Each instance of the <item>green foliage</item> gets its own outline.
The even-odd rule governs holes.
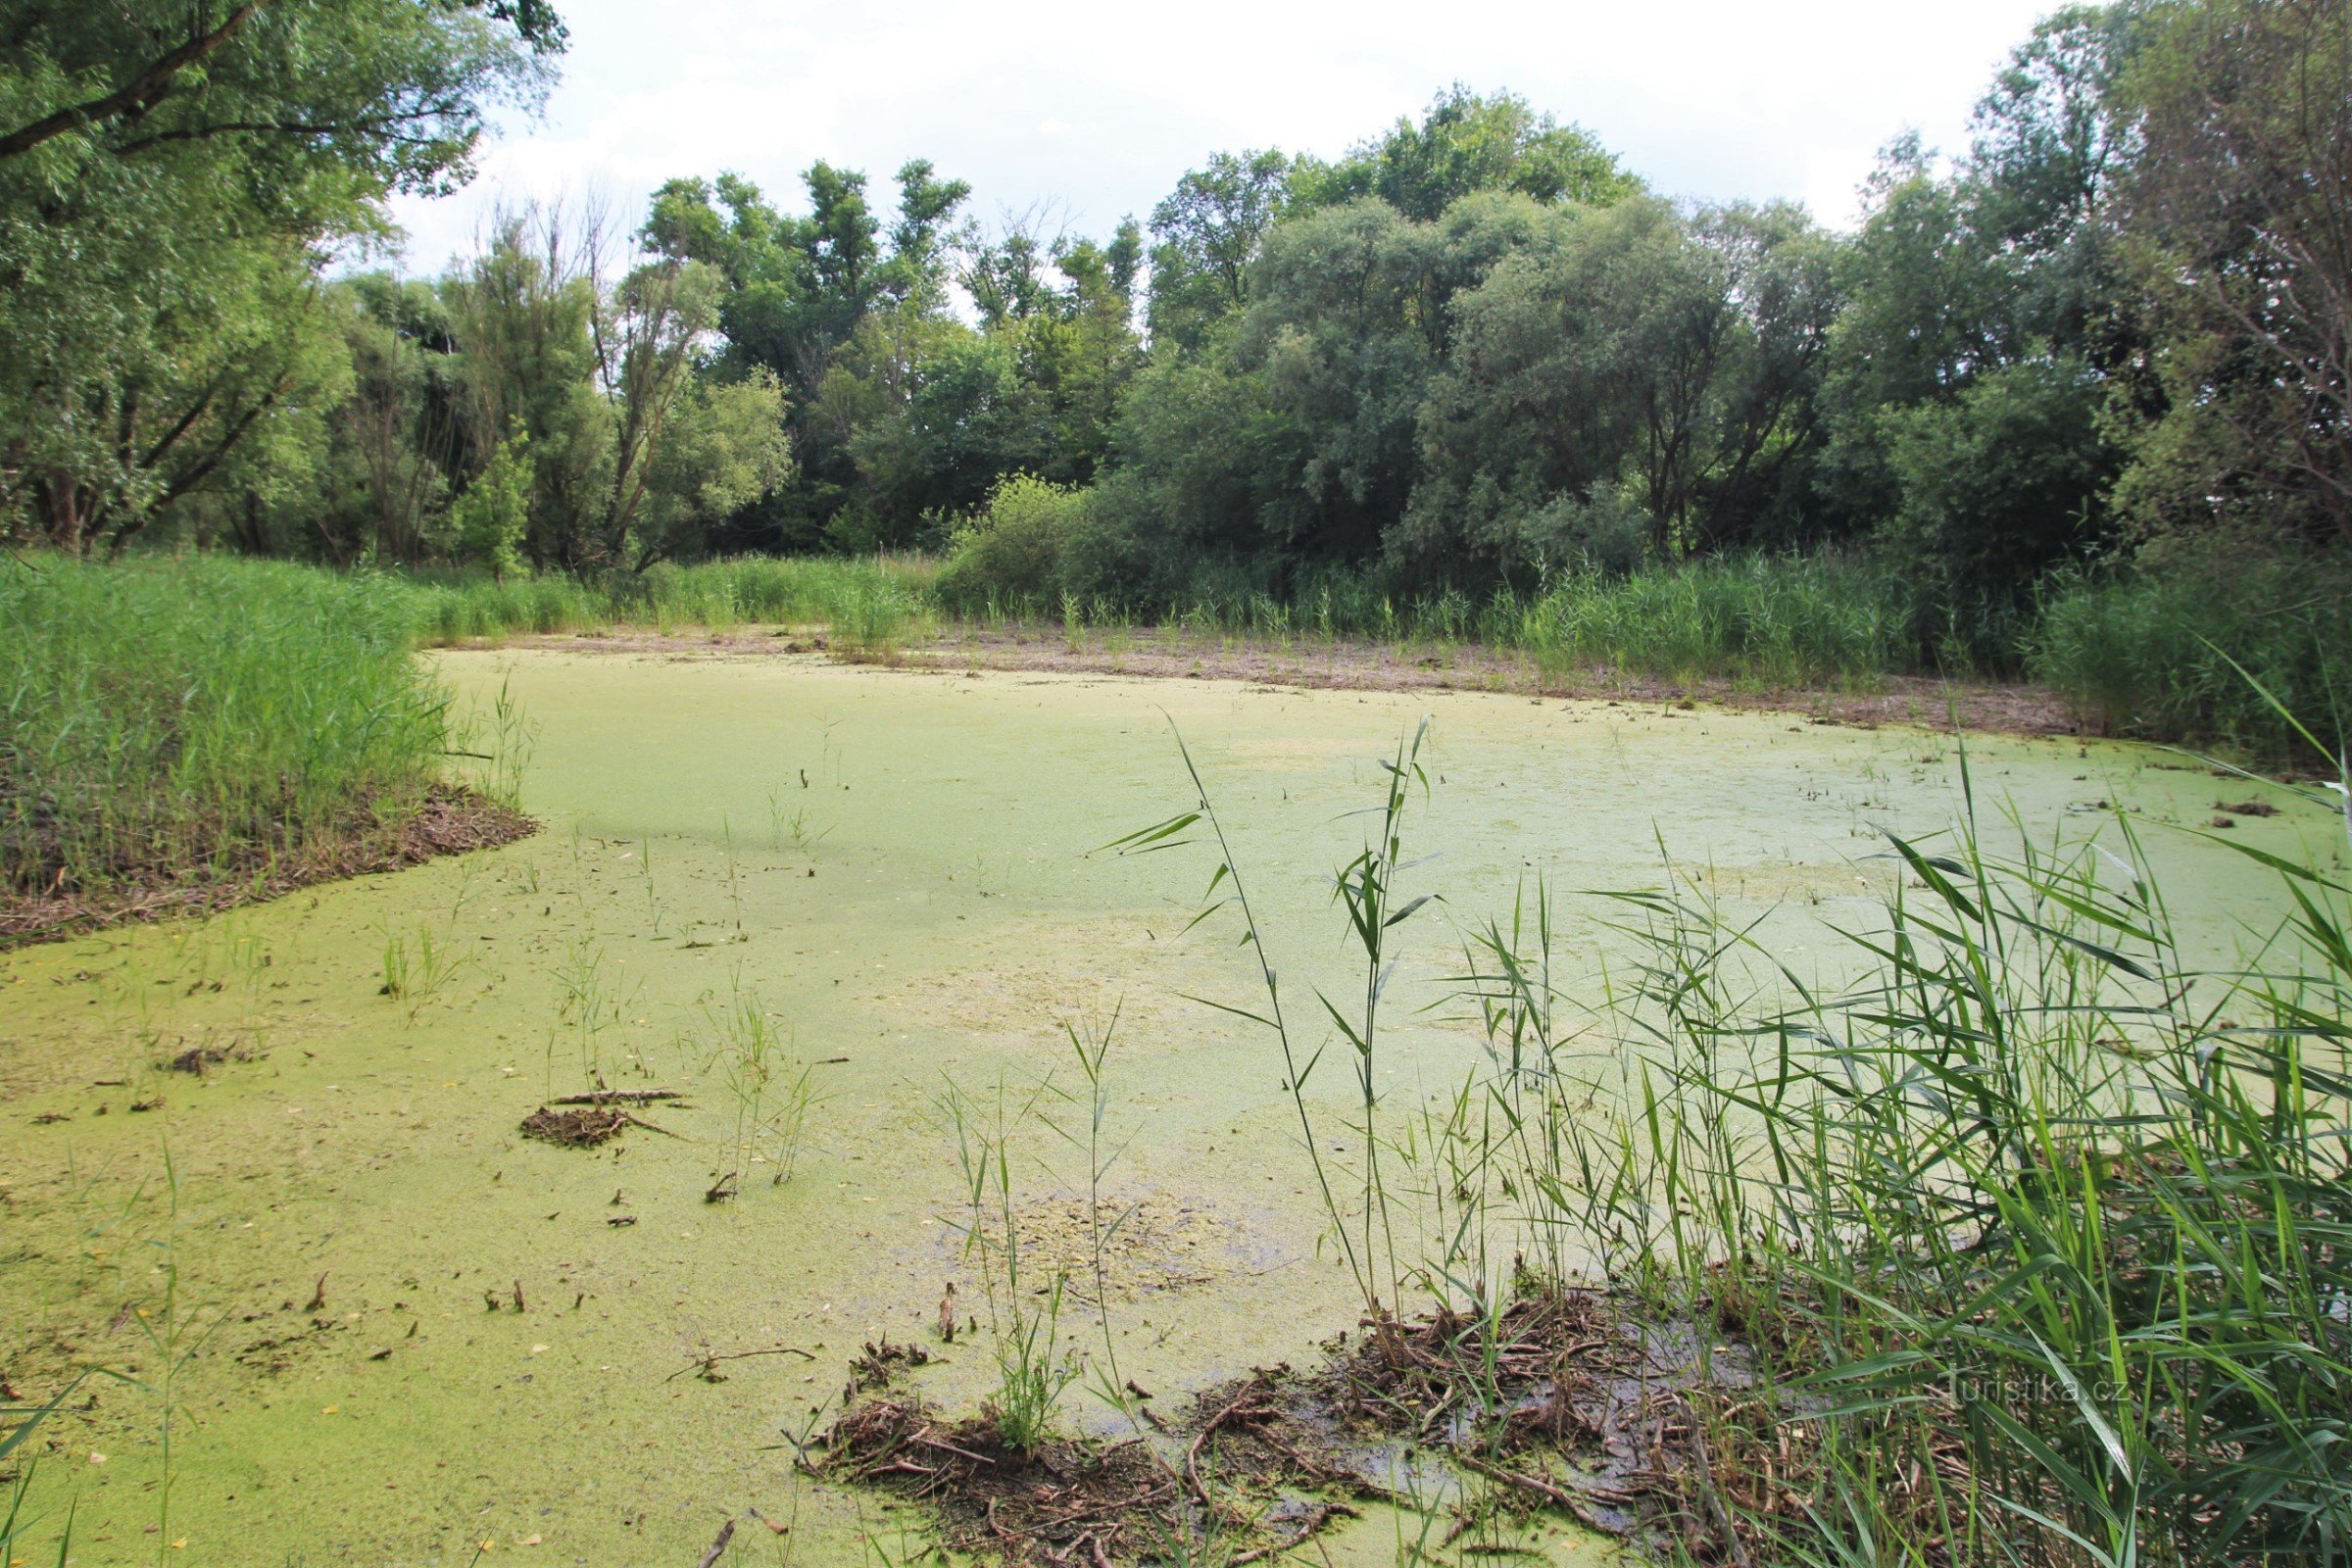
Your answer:
[[[2352,15],[2326,0],[2178,0],[2149,8],[2145,45],[2133,56],[2119,94],[2145,148],[2123,184],[2118,222],[2125,267],[2140,292],[2149,341],[2124,405],[2141,450],[2123,496],[2137,521],[2164,530],[2250,520],[2341,549],[2352,545],[2352,385],[2346,374],[2346,343],[2352,343]]]
[[[2153,737],[2208,740],[2268,758],[2298,758],[2304,749],[2282,716],[2244,678],[2248,674],[2326,737],[2351,736],[2352,566],[2307,547],[2283,549],[2260,531],[2227,531],[2171,545],[2115,573],[2063,579],[2046,599],[2033,642],[2032,672],[2110,731]]]
[[[716,531],[741,511],[765,500],[789,480],[793,468],[782,390],[771,374],[756,369],[740,381],[695,380],[681,397],[648,463],[649,492],[637,531],[637,563],[707,554]]]
[[[526,530],[534,469],[527,452],[529,437],[520,432],[499,444],[483,470],[450,508],[450,521],[457,556],[464,561],[488,567],[495,582],[501,583],[520,565],[519,549]]]
[[[1199,349],[1215,322],[1249,301],[1251,269],[1263,240],[1288,203],[1295,161],[1277,149],[1213,154],[1204,169],[1188,172],[1152,212],[1152,231],[1158,244],[1153,250],[1149,321],[1154,338],[1179,349]]]
[[[1032,613],[1058,601],[1068,585],[1063,566],[1077,533],[1087,525],[1087,496],[1082,492],[1023,474],[1002,482],[979,513],[956,529],[935,592],[942,604],[968,612],[989,608]]]
[[[1458,82],[1436,98],[1419,124],[1400,118],[1386,135],[1358,147],[1335,167],[1301,169],[1298,180],[1303,199],[1322,203],[1374,195],[1410,219],[1433,220],[1458,200],[1476,191],[1513,191],[1544,204],[1605,206],[1639,193],[1643,188],[1592,134],[1573,124],[1563,125],[1514,94],[1479,95]]]
[[[439,190],[464,179],[488,103],[534,96],[562,30],[544,5],[300,0],[226,8],[133,0],[123,4],[34,8],[11,23],[0,50],[0,529],[71,552],[121,546],[198,493],[228,484],[247,457],[339,400],[350,372],[315,286],[318,258],[332,242],[379,232],[387,192]]]
[[[1788,528],[1815,442],[1809,409],[1823,330],[1837,308],[1827,240],[1794,209],[1724,209],[1685,219],[1663,204],[1641,198],[1569,215],[1544,242],[1517,249],[1453,305],[1454,348],[1420,416],[1426,475],[1386,543],[1391,555],[1434,570],[1438,562],[1476,561],[1502,574],[1570,563],[1544,555],[1545,509],[1637,501],[1645,514],[1650,554],[1658,560],[1770,539]]]
[[[1900,498],[1876,539],[1890,566],[1912,578],[1922,594],[1944,604],[1984,604],[1988,625],[1998,626],[1997,606],[2019,603],[2051,567],[2085,557],[2100,541],[2103,509],[2097,499],[2115,474],[2114,451],[2097,435],[2101,394],[2096,378],[2077,360],[2023,359],[1973,377],[1959,395],[1890,412],[1881,421],[1886,465]]]
[[[0,564],[0,871],[18,895],[99,893],[130,876],[198,880],[254,876],[278,858],[397,827],[443,763],[446,698],[413,661],[409,608],[372,577],[342,578],[296,566],[202,559],[102,567],[49,555]]]

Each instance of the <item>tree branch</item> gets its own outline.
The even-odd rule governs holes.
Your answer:
[[[171,94],[181,72],[210,56],[227,42],[270,0],[246,0],[219,27],[194,37],[155,62],[132,80],[109,94],[56,112],[0,137],[0,159],[18,156],[75,128],[126,116],[137,117]]]

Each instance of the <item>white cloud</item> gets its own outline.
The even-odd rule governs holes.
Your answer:
[[[666,176],[740,171],[785,206],[799,202],[798,172],[818,158],[867,170],[878,197],[901,163],[919,156],[973,184],[978,213],[1059,205],[1074,228],[1103,233],[1125,213],[1144,217],[1179,174],[1215,149],[1272,145],[1333,156],[1458,80],[1485,91],[1504,86],[1593,131],[1663,191],[1697,198],[1793,196],[1830,222],[1846,222],[1877,147],[1909,125],[1948,148],[1963,139],[1968,113],[2006,52],[2044,10],[2043,0],[1661,0],[1535,4],[1467,0],[1437,8],[1379,0],[1348,6],[1283,0],[1200,0],[1186,8],[1123,8],[1062,0],[1017,7],[905,0],[886,9],[757,0],[567,0],[572,51],[543,120],[514,119],[482,158],[482,178],[454,200],[399,202],[414,270],[430,270],[467,243],[492,200],[595,188],[633,205]]]

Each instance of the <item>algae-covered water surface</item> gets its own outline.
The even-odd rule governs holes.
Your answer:
[[[1466,931],[1541,873],[1556,894],[1696,878],[1797,973],[1832,961],[1826,924],[1866,925],[1892,883],[1879,829],[1931,836],[1960,812],[1960,751],[1948,736],[1809,724],[1794,716],[1494,697],[1300,693],[1226,683],[913,673],[780,659],[626,659],[540,652],[441,655],[441,672],[470,701],[507,690],[536,727],[523,792],[544,832],[507,849],[318,890],[198,923],[124,930],[0,957],[0,1367],[19,1401],[73,1392],[32,1440],[29,1504],[77,1563],[439,1563],[512,1552],[570,1563],[695,1562],[721,1521],[760,1510],[728,1560],[848,1562],[920,1543],[918,1519],[794,1474],[794,1442],[837,1402],[860,1347],[885,1338],[927,1346],[921,1388],[947,1406],[975,1404],[993,1377],[985,1343],[939,1340],[943,1293],[979,1296],[957,1228],[966,1190],[945,1105],[1039,1104],[1015,1139],[1012,1174],[1031,1243],[1050,1263],[1085,1250],[1087,1156],[1041,1081],[1075,1090],[1069,1035],[1108,1040],[1105,1193],[1124,1214],[1104,1298],[1124,1374],[1167,1396],[1289,1358],[1353,1324],[1359,1303],[1328,1246],[1278,1054],[1246,1023],[1199,999],[1245,1001],[1255,971],[1223,923],[1190,924],[1216,861],[1200,847],[1123,856],[1100,848],[1191,803],[1178,730],[1215,792],[1290,990],[1348,983],[1330,872],[1356,850],[1398,736],[1433,715],[1409,890],[1444,895],[1410,929],[1384,1086],[1400,1106],[1445,1091],[1475,1063],[1479,1034],[1439,1003]],[[2189,834],[2233,788],[2169,753],[2069,741],[1971,739],[1975,791],[2045,839],[2113,834],[2131,812],[2191,933],[2227,946],[2226,896],[2249,864]],[[538,1107],[597,1090],[642,1092],[617,1139],[578,1149],[522,1134]],[[1602,905],[1565,898],[1563,967],[1599,978],[1616,953]],[[2327,840],[2329,818],[2291,810],[2230,831],[2283,855]],[[1330,1539],[1335,1555],[1393,1553],[1377,1518]],[[1093,1300],[1064,1312],[1078,1348],[1101,1343]],[[1101,1420],[1073,1390],[1065,1420]]]

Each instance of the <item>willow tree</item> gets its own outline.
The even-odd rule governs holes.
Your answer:
[[[0,45],[0,527],[75,552],[120,545],[212,479],[281,412],[330,375],[338,334],[320,308],[315,278],[329,247],[389,233],[380,201],[394,191],[442,191],[468,178],[488,105],[540,93],[564,29],[545,0],[114,0],[18,6]]]

